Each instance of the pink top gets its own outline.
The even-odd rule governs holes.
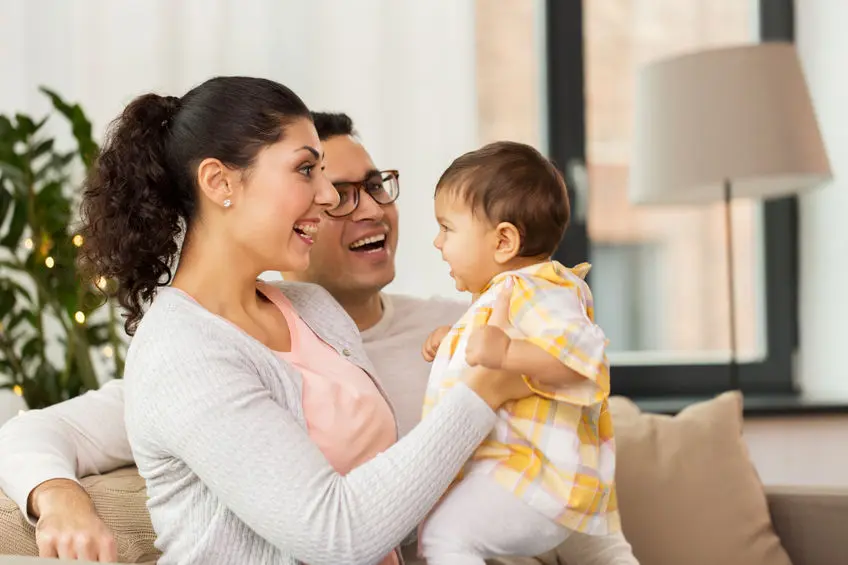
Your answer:
[[[279,289],[265,284],[260,291],[280,309],[288,324],[291,336],[291,352],[276,352],[278,356],[299,369],[303,379],[302,405],[309,435],[336,471],[342,475],[368,461],[397,441],[396,423],[391,409],[383,396],[367,373],[342,357],[331,347],[320,339],[297,314],[290,303]],[[393,552],[381,561],[379,565],[399,565],[398,556]]]

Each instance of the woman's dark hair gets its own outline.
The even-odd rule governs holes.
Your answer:
[[[287,87],[266,79],[243,77],[218,77],[209,80],[191,90],[181,98],[146,94],[134,99],[110,126],[100,154],[86,181],[81,207],[83,244],[79,260],[84,273],[93,279],[102,276],[117,282],[116,296],[126,311],[125,329],[132,336],[142,316],[144,305],[152,300],[158,287],[170,283],[172,266],[178,254],[180,236],[191,224],[197,209],[196,169],[204,158],[217,158],[229,167],[246,169],[250,167],[260,149],[282,140],[288,125],[299,118],[312,118],[303,101]]]

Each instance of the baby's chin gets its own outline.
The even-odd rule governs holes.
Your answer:
[[[455,287],[457,291],[462,292],[468,292],[474,294],[479,294],[482,289],[482,287],[476,289],[471,287],[461,278],[455,277]]]

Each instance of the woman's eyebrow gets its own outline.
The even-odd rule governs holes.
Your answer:
[[[309,152],[313,155],[315,159],[321,159],[322,157],[320,153],[314,148],[310,146],[306,145],[296,150],[296,152],[299,151],[305,150]]]

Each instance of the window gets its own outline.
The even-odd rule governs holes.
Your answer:
[[[567,265],[587,260],[593,263],[591,279],[599,321],[611,337],[614,392],[636,397],[716,393],[729,387],[728,305],[722,208],[654,209],[633,207],[627,201],[627,177],[635,70],[647,61],[690,50],[751,41],[758,27],[762,39],[791,39],[792,0],[754,2],[735,0],[612,0],[605,2],[562,2],[551,0],[546,3],[547,91],[549,154],[565,171],[576,214],[557,256]],[[791,362],[796,343],[796,228],[794,199],[764,203],[738,201],[733,204],[737,313],[741,388],[747,392],[792,392]]]
[[[592,289],[595,300],[595,316],[610,341],[612,351],[653,351],[661,349],[664,338],[668,333],[667,320],[674,320],[673,311],[668,302],[662,299],[665,293],[660,267],[662,259],[660,246],[652,243],[593,243],[591,261],[595,273],[602,273],[593,277]]]
[[[643,309],[657,340],[653,343],[611,339],[610,350],[613,362],[632,364],[682,359],[688,362],[726,361],[730,358],[729,316],[723,203],[707,207],[635,207],[628,202],[628,190],[635,81],[638,69],[652,60],[704,48],[751,42],[751,4],[737,0],[613,0],[585,3],[583,16],[586,135],[586,166],[588,177],[588,218],[589,261],[594,265],[595,299],[602,305],[633,282],[616,264],[606,261],[598,264],[598,254],[612,246],[649,244],[656,250],[655,281],[631,308]],[[761,359],[765,353],[763,316],[760,306],[764,290],[761,272],[761,247],[760,202],[736,200],[733,204],[737,344],[740,359]],[[597,318],[604,328],[615,327],[619,313],[603,310],[610,315]]]

